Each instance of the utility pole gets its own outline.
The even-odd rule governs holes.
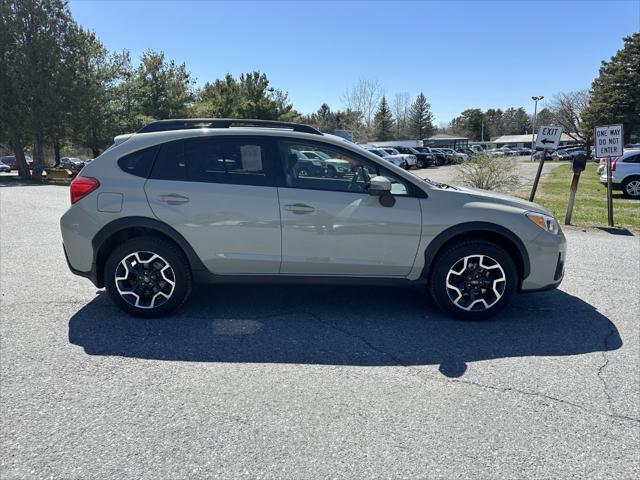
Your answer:
[[[532,100],[534,100],[534,113],[532,129],[532,136],[531,149],[532,151],[530,160],[533,162],[533,156],[535,152],[535,141],[536,125],[537,109],[537,105],[538,101],[543,99],[545,97],[543,96],[531,96]]]

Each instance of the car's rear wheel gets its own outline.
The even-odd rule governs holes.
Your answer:
[[[116,305],[131,315],[148,318],[162,316],[170,313],[182,305],[189,295],[192,287],[192,277],[188,262],[181,251],[172,243],[160,238],[147,236],[133,238],[116,247],[109,256],[105,264],[104,275],[104,283],[108,293]]]
[[[629,198],[640,199],[640,177],[634,177],[627,179],[623,182],[622,187],[623,192],[624,196]]]
[[[436,259],[430,275],[429,286],[432,297],[441,310],[464,320],[481,320],[494,316],[508,304],[516,291],[518,276],[514,261],[506,251],[493,243],[481,240],[459,242],[446,248]]]
[[[422,159],[418,159],[416,162],[416,168],[421,169],[425,168],[425,163]]]

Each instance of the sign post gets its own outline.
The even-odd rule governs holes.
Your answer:
[[[573,175],[568,203],[567,210],[565,218],[565,225],[570,225],[571,223],[572,214],[580,176],[581,172],[585,170],[586,166],[586,155],[580,155],[574,159],[572,163]]]
[[[612,125],[596,126],[594,130],[594,134],[595,154],[596,158],[606,158],[607,186],[607,203],[608,225],[614,227],[612,192],[611,158],[623,155],[623,125],[619,124]]]
[[[552,126],[543,126],[540,127],[536,139],[535,148],[543,148],[542,157],[540,161],[529,198],[529,201],[533,201],[534,199],[537,188],[547,154],[548,149],[556,149],[559,145],[562,132],[562,127]]]

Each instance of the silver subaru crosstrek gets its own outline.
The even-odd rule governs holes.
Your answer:
[[[71,206],[60,219],[64,249],[71,271],[106,289],[113,301],[125,311],[136,316],[154,317],[170,313],[185,303],[194,282],[313,282],[417,285],[445,312],[464,319],[477,320],[492,316],[506,305],[516,292],[540,291],[557,287],[563,278],[566,242],[556,220],[541,206],[511,197],[423,180],[340,137],[325,134],[307,125],[268,121],[228,119],[190,119],[151,122],[135,134],[117,136],[114,145],[83,169],[71,184]],[[330,166],[338,163],[349,167],[341,176],[330,175]]]

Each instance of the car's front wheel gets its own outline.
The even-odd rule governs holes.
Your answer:
[[[149,318],[162,316],[172,312],[182,305],[189,295],[192,287],[192,277],[189,265],[183,253],[172,243],[157,237],[146,236],[133,238],[116,247],[109,256],[105,264],[104,275],[104,282],[107,292],[116,305],[131,315]]]
[[[634,177],[627,179],[623,182],[622,187],[623,193],[625,197],[636,199],[640,199],[640,177]]]
[[[518,276],[514,261],[506,251],[493,243],[481,240],[474,240],[457,243],[445,249],[436,259],[430,275],[429,285],[431,296],[440,309],[459,318],[466,320],[481,320],[494,316],[508,304],[516,291]]]

